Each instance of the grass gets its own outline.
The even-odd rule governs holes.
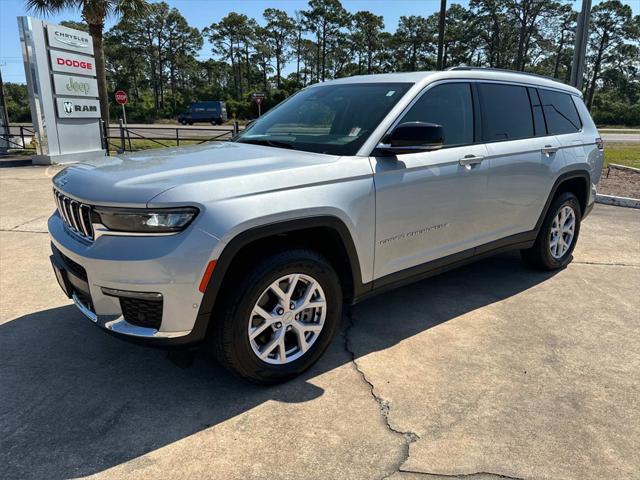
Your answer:
[[[131,149],[135,151],[171,147],[176,147],[177,145],[175,140],[166,139],[155,141],[144,139],[137,139],[131,138]],[[201,140],[182,140],[178,143],[180,147],[201,143]],[[120,146],[120,142],[112,139],[110,143],[110,151],[116,151]],[[126,140],[126,149],[130,150],[129,142]]]
[[[640,143],[605,143],[605,166],[611,163],[633,167],[640,168]]]

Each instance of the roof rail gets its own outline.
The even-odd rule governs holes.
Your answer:
[[[503,73],[507,73],[523,75],[531,76],[545,79],[554,81],[559,83],[563,83],[562,81],[556,78],[544,75],[533,73],[497,68],[487,67],[479,67],[457,66],[446,68],[447,71],[491,71]]]

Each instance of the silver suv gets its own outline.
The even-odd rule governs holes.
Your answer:
[[[321,356],[336,331],[344,303],[353,304],[372,295],[506,249],[519,249],[525,261],[538,268],[559,269],[570,263],[582,220],[592,208],[603,162],[602,142],[578,90],[542,77],[486,69],[456,68],[441,72],[403,73],[352,77],[314,85],[295,94],[248,127],[231,142],[214,142],[187,148],[161,150],[71,166],[53,178],[57,210],[49,219],[54,269],[62,289],[92,322],[120,337],[166,346],[191,346],[203,341],[222,364],[246,379],[265,384],[287,380],[308,368]]]

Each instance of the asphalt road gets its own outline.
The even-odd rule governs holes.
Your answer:
[[[49,178],[59,167],[0,168],[0,479],[58,479],[90,475],[106,479],[154,478],[271,479],[483,479],[581,479],[636,478],[640,469],[640,295],[640,211],[599,205],[584,223],[573,263],[563,271],[548,274],[524,269],[517,254],[506,254],[376,297],[348,311],[340,332],[321,361],[301,378],[274,388],[258,388],[242,382],[200,354],[192,367],[183,369],[168,361],[163,352],[128,344],[105,334],[84,318],[63,296],[51,271],[46,220],[53,208]]]

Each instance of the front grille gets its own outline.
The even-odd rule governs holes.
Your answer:
[[[130,324],[143,327],[159,329],[162,320],[163,300],[146,300],[124,297],[119,297],[122,313],[125,320]]]
[[[85,239],[90,240],[94,240],[94,232],[91,220],[92,206],[77,201],[65,195],[54,188],[53,191],[58,212],[66,225],[76,234]]]
[[[61,257],[64,262],[67,269],[79,278],[85,281],[88,281],[87,273],[85,269],[79,264],[67,256],[58,249],[55,245],[51,244],[52,250]]]

